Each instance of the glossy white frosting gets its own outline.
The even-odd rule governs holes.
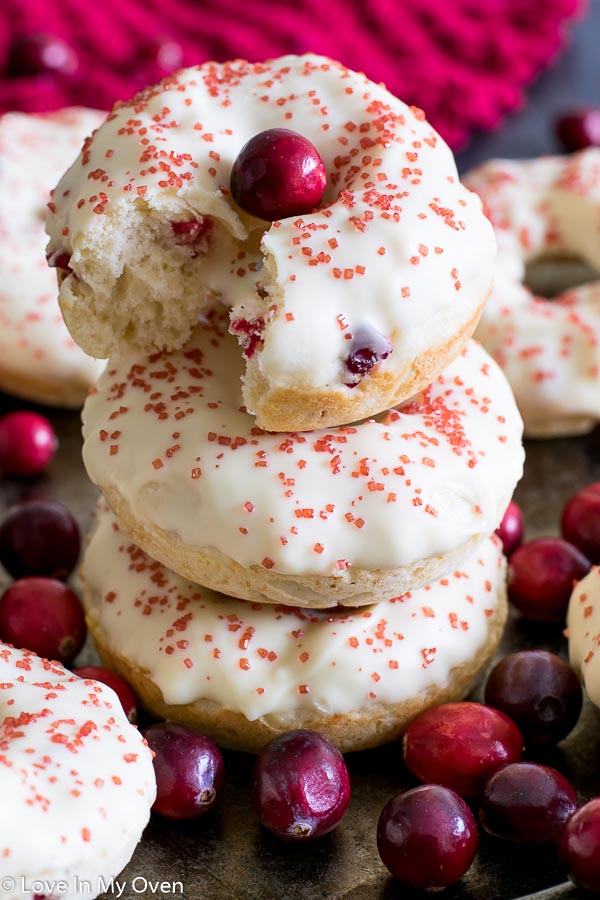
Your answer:
[[[600,567],[593,567],[589,574],[576,585],[571,596],[567,616],[567,629],[569,644],[569,656],[571,664],[580,675],[590,699],[596,706],[600,706]]]
[[[80,149],[84,139],[104,118],[104,113],[79,107],[41,115],[7,113],[0,117],[0,366],[14,380],[37,381],[46,388],[73,398],[71,402],[83,402],[87,388],[93,384],[103,369],[103,364],[85,355],[76,345],[66,328],[57,301],[56,275],[46,264],[44,224],[50,192],[65,166]]]
[[[303,433],[269,433],[256,428],[254,418],[243,410],[240,389],[241,360],[235,340],[226,333],[226,319],[214,316],[208,325],[198,326],[191,341],[181,351],[113,360],[84,407],[84,461],[91,479],[109,494],[116,490],[137,518],[150,529],[156,524],[192,547],[215,547],[244,566],[260,565],[278,572],[351,577],[352,566],[375,570],[399,567],[452,549],[475,535],[488,535],[499,523],[522,471],[521,420],[505,377],[483,349],[473,343],[430,387],[412,402],[356,425]]]
[[[600,285],[598,281],[571,289],[550,300],[534,295],[523,283],[526,263],[548,257],[570,256],[582,260],[600,273],[600,148],[591,148],[573,155],[550,157],[524,161],[494,160],[472,171],[464,181],[481,196],[496,231],[498,249],[493,288],[475,335],[503,368],[513,388],[528,434],[573,433],[591,428],[600,417]]]
[[[129,860],[147,822],[156,791],[151,752],[139,732],[127,720],[116,693],[95,681],[80,679],[56,663],[0,643],[0,867],[0,900],[31,898],[33,893],[76,900],[97,896],[112,876],[117,876]],[[44,888],[32,888],[33,882],[42,882]],[[52,889],[62,881],[67,887]]]
[[[327,714],[346,713],[382,704],[400,703],[435,685],[444,685],[452,668],[470,661],[489,639],[490,617],[496,616],[499,600],[505,596],[505,564],[496,538],[487,538],[457,571],[429,586],[356,610],[334,613],[236,600],[190,583],[149,558],[121,533],[115,516],[101,506],[82,567],[87,597],[110,648],[149,673],[169,704],[184,704],[207,698],[252,720],[271,714],[280,714],[311,708]]]

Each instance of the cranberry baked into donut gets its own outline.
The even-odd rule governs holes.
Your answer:
[[[486,353],[473,342],[434,382],[410,402],[360,423],[307,433],[270,433],[258,428],[241,403],[240,376],[243,365],[235,339],[227,333],[226,314],[215,314],[198,328],[182,350],[114,358],[84,407],[84,462],[91,479],[100,487],[128,535],[155,558],[188,579],[244,599],[312,607],[365,604],[424,585],[450,570],[499,524],[523,469],[522,423],[505,377]]]
[[[126,677],[152,713],[200,730],[225,747],[255,752],[277,734],[297,727],[318,730],[344,752],[375,746],[396,739],[414,716],[428,706],[465,696],[491,657],[499,641],[506,616],[505,565],[498,539],[488,537],[446,578],[413,592],[380,600],[367,608],[324,612],[235,600],[184,580],[147,556],[123,534],[114,515],[101,503],[83,563],[84,597],[89,625],[102,659]]]
[[[105,357],[117,352],[180,348],[188,338],[200,314],[219,300],[231,309],[231,327],[242,343],[247,362],[243,399],[261,427],[277,431],[304,430],[350,422],[385,409],[424,388],[457,356],[476,325],[488,292],[495,249],[492,229],[482,212],[480,199],[460,185],[452,153],[417,109],[408,107],[379,85],[327,58],[312,55],[283,57],[266,63],[210,63],[181,71],[115,108],[55,189],[48,224],[50,257],[59,270],[61,307],[75,340],[89,353]],[[311,182],[305,208],[270,223],[238,207],[229,188],[235,162],[243,172],[247,141],[273,129],[286,129],[307,140],[314,149],[308,163],[322,159],[328,184],[317,208]],[[297,167],[297,137],[282,139],[279,149]],[[234,194],[249,208],[245,192],[233,174]]]

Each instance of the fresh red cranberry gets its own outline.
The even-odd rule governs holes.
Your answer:
[[[355,330],[350,348],[350,352],[345,363],[348,370],[354,377],[353,381],[346,386],[353,387],[365,376],[369,374],[372,368],[379,362],[386,359],[392,352],[393,348],[390,340],[370,325],[365,325]]]
[[[395,878],[413,887],[429,890],[438,890],[454,883],[468,870],[474,858],[478,843],[478,831],[472,812],[462,798],[453,791],[438,784],[429,784],[419,786],[393,798],[386,804],[379,818],[377,829],[377,844],[381,860]]]
[[[243,348],[243,353],[246,358],[250,359],[262,343],[262,337],[264,329],[264,319],[261,317],[251,321],[243,318],[233,319],[230,324],[229,332],[237,337]]]
[[[200,217],[195,219],[180,221],[175,221],[171,222],[171,227],[177,243],[181,245],[193,245],[211,230],[211,219],[208,217]]]
[[[77,595],[61,581],[52,578],[32,577],[18,580],[8,587],[0,599],[0,637],[3,641],[34,652],[43,657],[69,664],[81,649],[86,635],[85,617]]]
[[[556,654],[542,650],[524,650],[505,656],[492,670],[485,686],[485,702],[507,714],[521,729],[526,746],[554,744],[571,732],[578,720],[582,706],[582,691],[579,679],[569,664]]]
[[[58,445],[57,437],[49,420],[43,416],[31,411],[16,411],[0,417],[0,474],[7,476],[31,476],[40,474],[48,465],[53,457]]]
[[[316,149],[310,141],[301,135],[287,129],[275,128],[257,134],[242,147],[233,165],[230,181],[230,188],[233,199],[244,211],[254,216],[270,221],[308,213],[317,208],[323,197],[327,183],[327,173],[323,162]]]
[[[179,42],[172,38],[164,35],[159,35],[145,42],[140,49],[139,56],[139,61],[142,66],[147,65],[154,66],[160,73],[165,74],[173,72],[181,67],[183,60],[183,49]]]
[[[485,830],[496,837],[521,843],[540,844],[558,844],[567,821],[577,808],[577,799],[572,786],[560,773],[551,767],[530,762],[517,762],[506,766],[496,772],[487,780],[480,806],[480,821]]]
[[[16,36],[9,47],[7,68],[6,73],[9,77],[16,76],[34,76],[42,74],[52,74],[71,75],[78,69],[78,58],[73,48],[60,37],[42,32],[32,32]]]
[[[108,686],[117,694],[126,715],[130,722],[134,724],[137,720],[137,709],[136,698],[132,690],[127,681],[118,674],[106,668],[97,666],[88,666],[74,669],[72,673],[83,679],[97,681]]]
[[[153,762],[157,784],[157,797],[152,808],[155,813],[173,819],[187,819],[202,816],[213,808],[222,788],[224,773],[224,762],[220,749],[208,738],[184,726],[169,722],[153,725],[142,732],[155,756]]]
[[[65,579],[71,574],[78,560],[80,551],[80,538],[78,526],[72,515],[62,504],[52,501],[31,501],[11,508],[0,525],[0,562],[15,579],[26,576],[44,576]]]
[[[496,532],[502,543],[504,555],[508,558],[521,545],[523,534],[523,516],[520,508],[515,501],[511,501]]]
[[[577,886],[594,893],[600,893],[600,798],[594,798],[574,813],[568,821],[563,832],[559,850],[560,859],[567,865],[569,877]]]
[[[557,122],[557,134],[562,144],[567,151],[571,152],[583,149],[590,146],[600,146],[600,108],[582,108],[574,110],[560,117]]]
[[[486,778],[503,765],[521,759],[523,744],[522,735],[515,723],[503,713],[488,706],[467,701],[440,705],[423,712],[410,723],[404,737],[403,750],[406,765],[420,781],[442,784],[464,797],[475,797],[481,794]]]
[[[594,564],[600,564],[600,481],[588,485],[571,497],[564,508],[561,519],[561,531],[564,538],[575,546]]]
[[[333,829],[339,822],[347,809],[350,799],[350,784],[348,772],[343,756],[331,743],[318,733],[306,730],[295,730],[276,737],[257,756],[252,777],[252,799],[262,824],[281,839],[297,841],[320,837]]]
[[[526,543],[517,549],[510,558],[508,580],[508,597],[512,604],[528,619],[551,622],[563,622],[574,583],[582,578],[589,572],[591,565],[589,560],[574,546],[565,540],[557,538],[540,538]]]

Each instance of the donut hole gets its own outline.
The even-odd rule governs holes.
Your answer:
[[[535,295],[551,300],[570,289],[600,279],[600,273],[585,260],[576,256],[565,256],[561,257],[539,257],[528,262],[525,269],[524,285]]]

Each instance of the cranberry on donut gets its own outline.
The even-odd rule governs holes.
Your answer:
[[[458,355],[475,327],[488,292],[495,249],[493,233],[477,198],[460,184],[451,151],[416,108],[410,108],[364,76],[323,57],[307,54],[258,63],[238,61],[187,68],[115,107],[55,189],[48,222],[50,259],[66,261],[60,291],[61,307],[74,337],[86,351],[104,357],[126,349],[147,351],[180,348],[188,338],[201,312],[220,301],[231,309],[231,328],[241,341],[247,361],[243,397],[262,427],[277,431],[304,430],[350,422],[382,410],[421,390]],[[278,133],[275,150],[261,135]],[[305,188],[296,183],[304,172]]]

